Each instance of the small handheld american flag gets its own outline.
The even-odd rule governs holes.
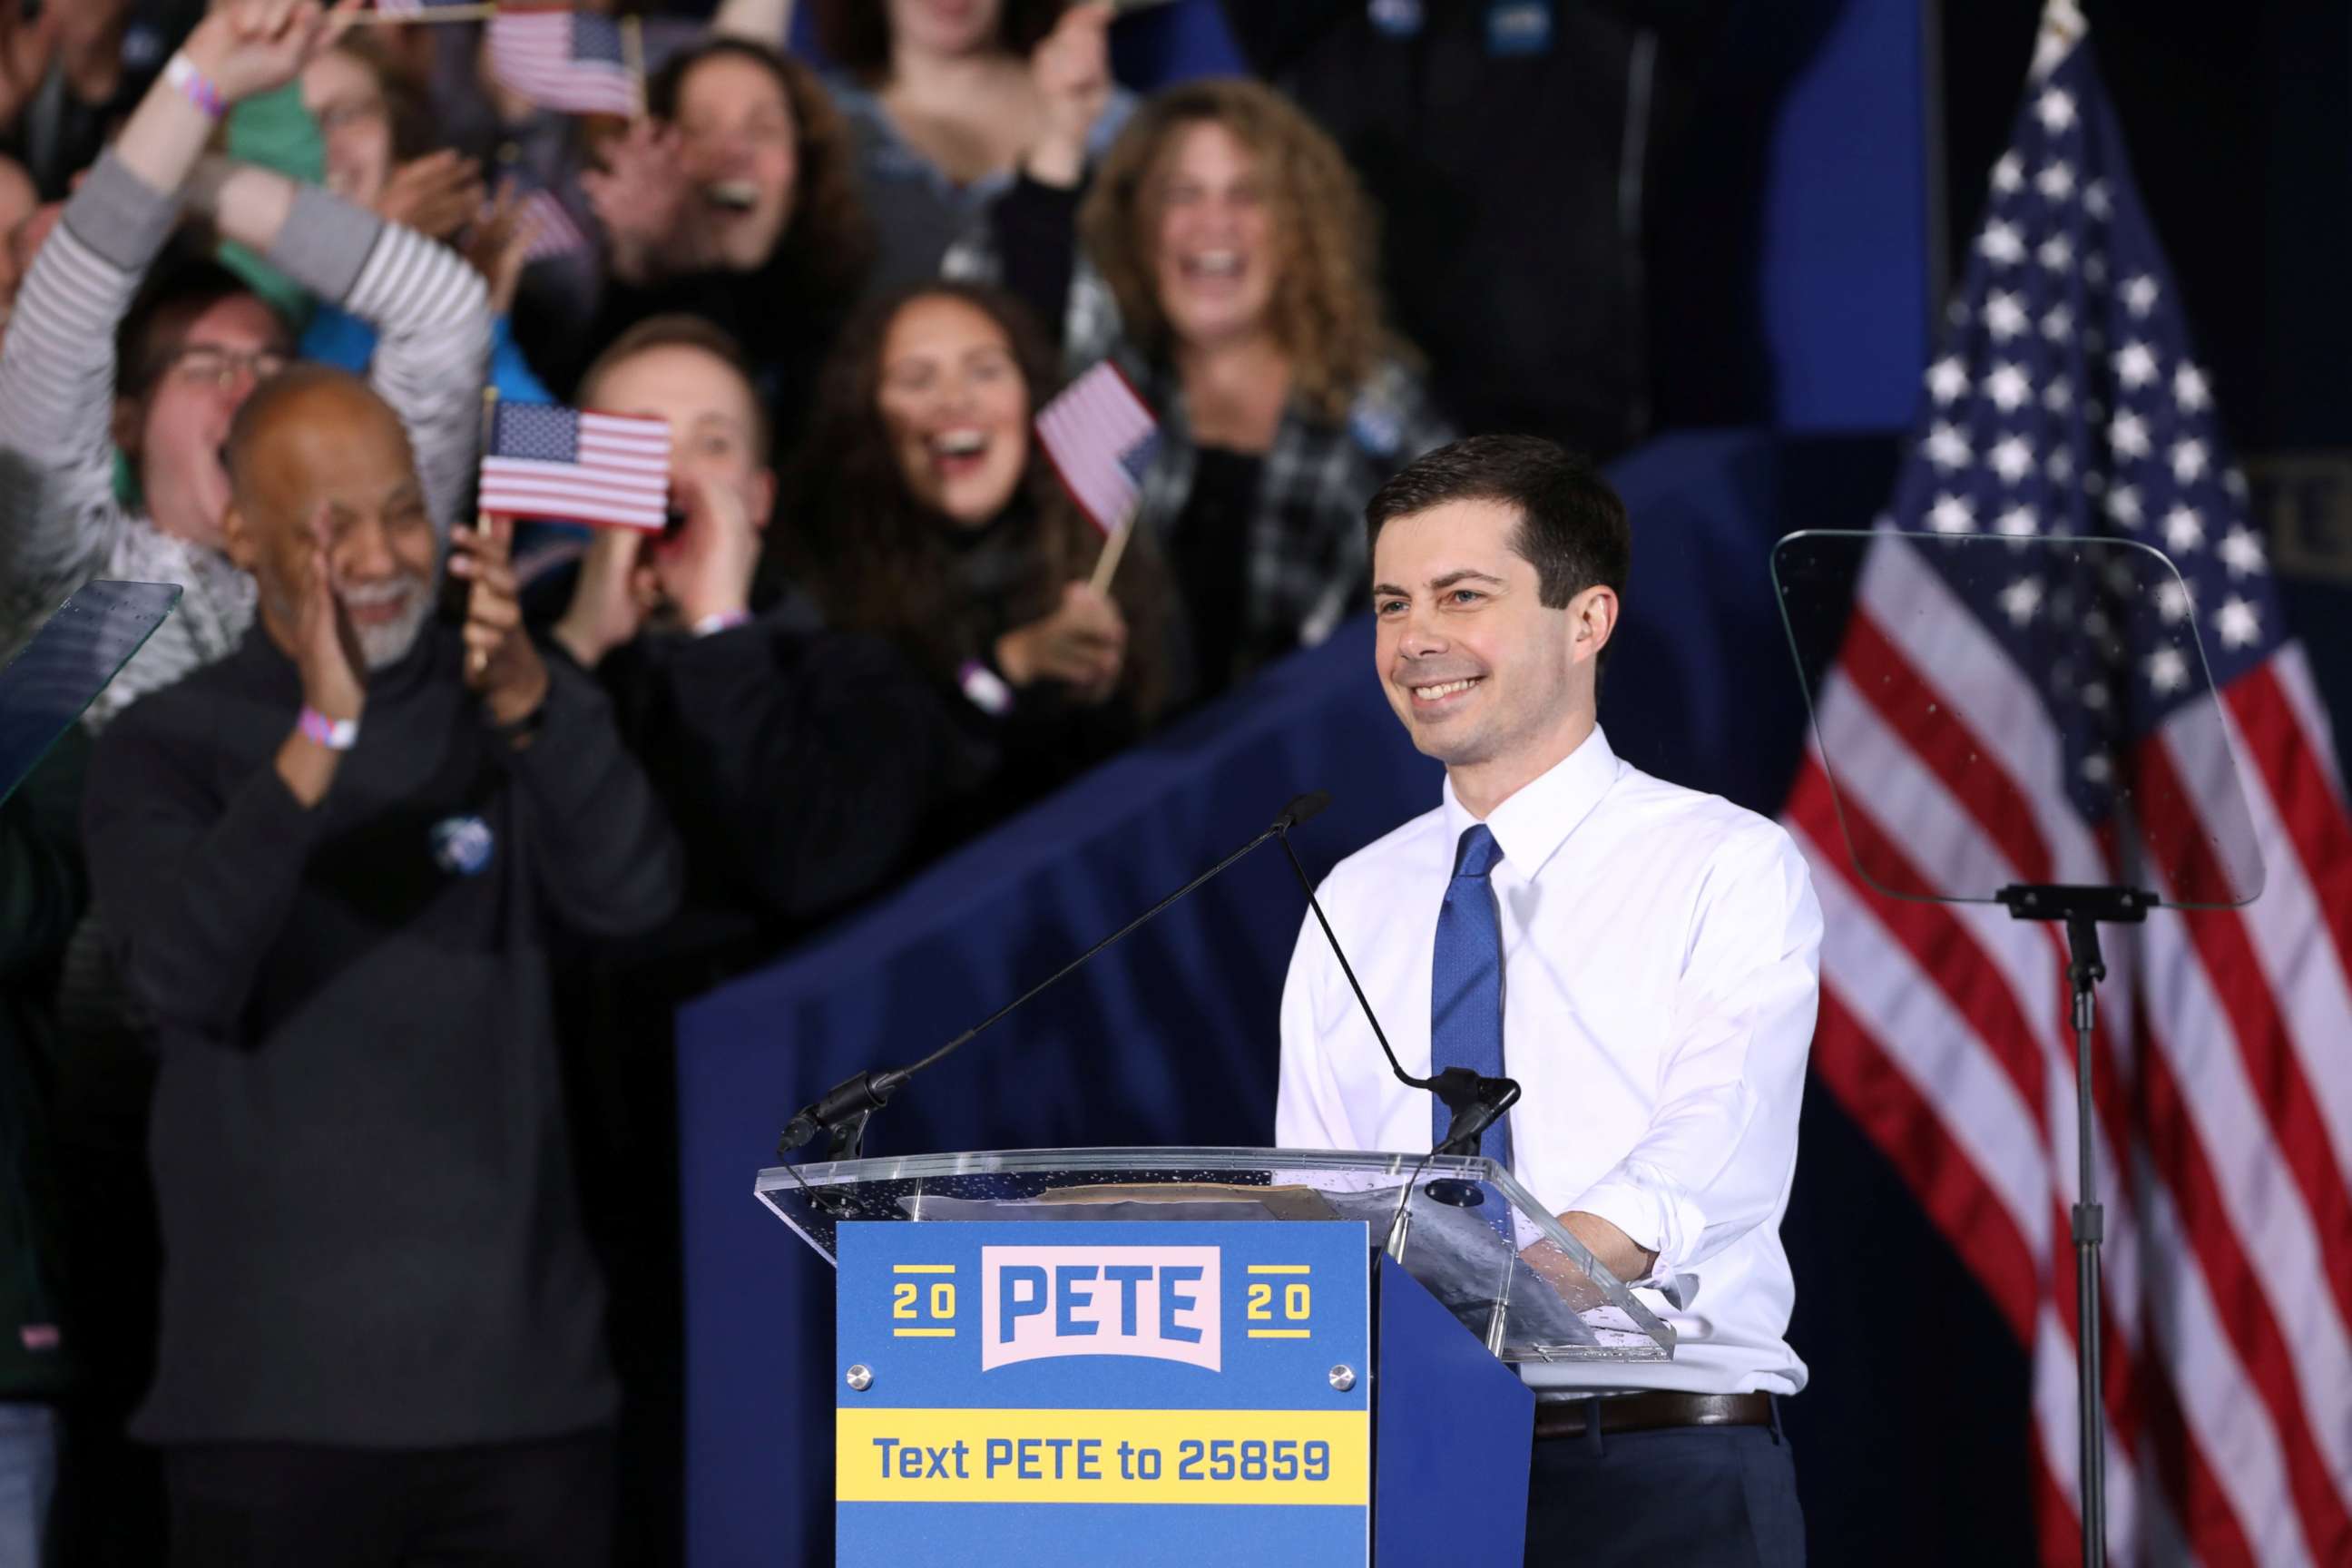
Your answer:
[[[1150,410],[1113,364],[1105,360],[1082,374],[1038,414],[1034,424],[1042,444],[1067,491],[1105,535],[1118,534],[1130,521],[1139,500],[1141,479],[1158,443],[1157,423]]]
[[[488,47],[492,74],[501,85],[541,106],[572,113],[635,116],[642,99],[621,23],[611,17],[568,10],[501,9],[488,24]]]
[[[481,464],[478,510],[485,514],[582,522],[660,531],[666,521],[671,441],[668,425],[662,419],[578,411],[558,405],[501,402],[493,412],[489,441]]]

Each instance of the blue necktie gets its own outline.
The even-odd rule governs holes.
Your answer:
[[[1499,1077],[1504,1073],[1502,957],[1498,910],[1487,877],[1502,853],[1489,829],[1483,823],[1465,829],[1458,844],[1454,871],[1440,911],[1433,951],[1431,1032],[1433,1072],[1461,1065],[1484,1076]],[[1510,1133],[1507,1118],[1497,1120],[1482,1133],[1478,1152],[1507,1169],[1511,1159]],[[1452,1115],[1443,1102],[1433,1100],[1433,1142],[1444,1138]]]

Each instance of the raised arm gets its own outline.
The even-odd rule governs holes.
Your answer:
[[[263,254],[287,276],[373,325],[379,335],[369,378],[408,430],[436,526],[445,536],[470,479],[479,438],[481,395],[492,339],[488,289],[481,276],[455,251],[316,187],[257,166],[209,158],[190,180],[190,205],[210,218],[224,235]]]

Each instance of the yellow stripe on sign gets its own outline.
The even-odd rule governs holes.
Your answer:
[[[954,1328],[899,1328],[892,1330],[894,1337],[915,1338],[950,1338],[956,1336]]]
[[[1311,1267],[1307,1265],[1250,1265],[1246,1267],[1246,1273],[1253,1275],[1308,1275],[1311,1271]]]
[[[893,1274],[950,1275],[954,1273],[956,1266],[950,1264],[898,1264],[891,1266]]]
[[[1253,1329],[1247,1331],[1247,1337],[1254,1339],[1293,1339],[1303,1340],[1310,1337],[1310,1331],[1300,1329]]]
[[[912,1502],[1290,1504],[1362,1507],[1370,1498],[1369,1419],[1365,1412],[1169,1410],[940,1410],[843,1406],[836,1412],[836,1500],[845,1502]],[[1144,1450],[1157,1452],[1157,1479],[1148,1479]],[[1308,1458],[1309,1444],[1323,1445],[1318,1459]]]

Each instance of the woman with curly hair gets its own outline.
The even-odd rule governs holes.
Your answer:
[[[879,237],[878,279],[891,285],[935,277],[947,248],[986,205],[1008,187],[1023,157],[1066,129],[1087,154],[1102,153],[1134,109],[1134,96],[1114,88],[1088,106],[1087,121],[1063,129],[1055,121],[1069,101],[1053,90],[1052,73],[1066,33],[1102,34],[1112,16],[1108,5],[1068,5],[1066,0],[815,0],[817,38],[839,72],[829,82],[856,137],[865,190]]]
[[[1066,366],[1115,357],[1158,414],[1161,440],[1144,481],[1141,520],[1161,541],[1192,637],[1195,689],[1204,696],[1289,648],[1318,642],[1361,602],[1368,568],[1360,510],[1387,476],[1452,435],[1431,405],[1407,349],[1386,327],[1375,279],[1372,215],[1337,145],[1278,93],[1254,81],[1209,79],[1177,86],[1145,102],[1087,184],[1068,141],[1034,153],[980,234],[950,255],[951,275],[997,279],[1063,325]],[[1072,97],[1101,92],[1107,76],[1072,68],[1061,80]]]
[[[610,275],[593,342],[608,342],[640,320],[677,311],[704,317],[742,344],[761,398],[772,416],[774,451],[788,454],[797,445],[823,363],[866,281],[872,251],[870,228],[858,195],[849,128],[810,68],[761,44],[719,36],[672,58],[648,83],[648,115],[604,150],[605,168],[583,174],[582,184],[606,233]]]
[[[1029,798],[1134,739],[1164,702],[1164,584],[1148,540],[1132,540],[1108,595],[1087,583],[1105,542],[1064,490],[1031,435],[1034,409],[1055,384],[1050,345],[1014,300],[991,288],[937,281],[899,290],[869,306],[845,333],[827,374],[777,564],[816,600],[828,627],[877,634],[898,645],[991,731],[1005,756],[993,809]]]

